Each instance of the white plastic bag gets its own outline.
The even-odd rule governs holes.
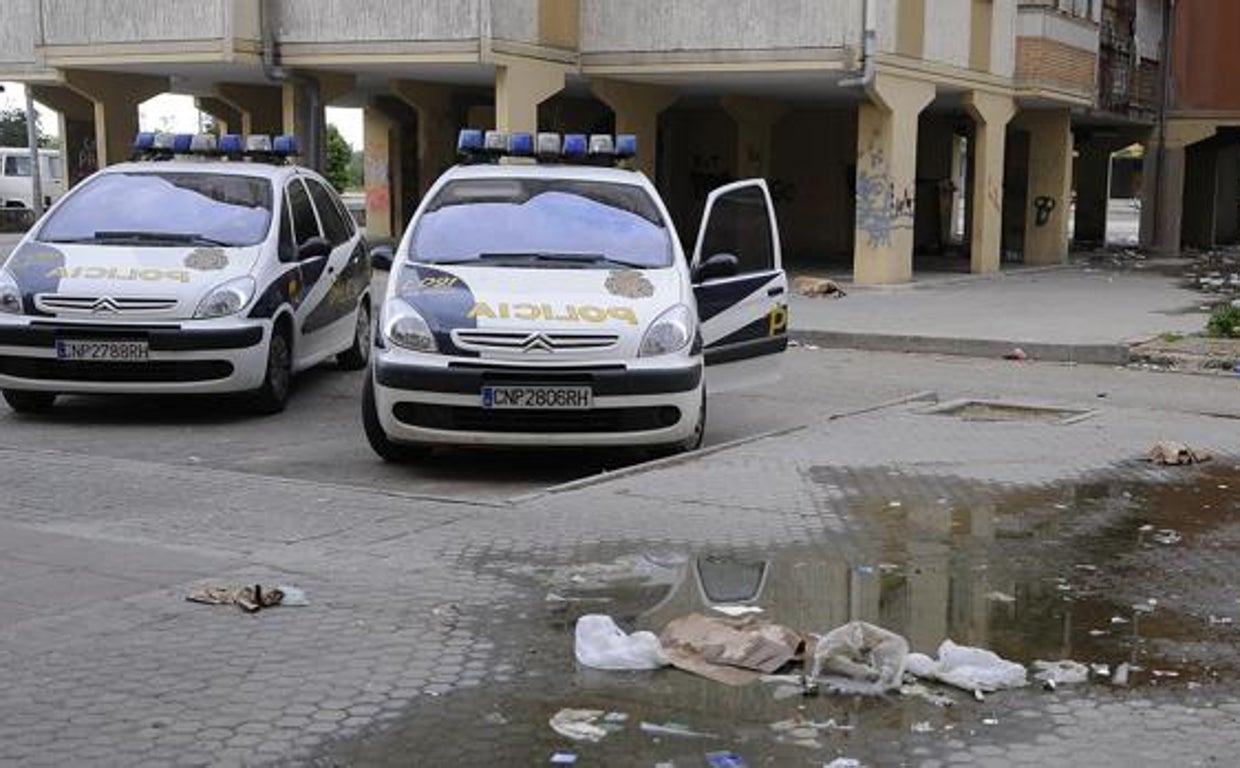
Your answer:
[[[647,631],[636,632],[630,635],[621,630],[609,616],[598,614],[581,616],[577,622],[575,632],[575,655],[579,663],[588,667],[609,670],[646,670],[655,669],[668,664],[657,636]]]
[[[853,621],[829,632],[819,640],[814,653],[813,678],[833,691],[841,693],[876,694],[901,686],[909,646],[905,638],[881,627],[861,621]]]
[[[1056,685],[1085,683],[1089,680],[1090,668],[1078,662],[1070,660],[1052,661],[1037,660],[1033,662],[1033,666],[1038,670],[1033,677],[1052,686]]]
[[[938,680],[964,690],[989,692],[1006,688],[1020,687],[1027,684],[1026,670],[1024,666],[1003,659],[993,652],[984,649],[957,645],[950,640],[944,640],[939,649],[939,657],[937,661],[923,654],[915,653],[908,655],[905,666],[906,670],[918,677]]]

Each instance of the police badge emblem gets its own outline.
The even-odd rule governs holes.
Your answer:
[[[216,271],[224,269],[228,264],[228,257],[222,250],[215,248],[197,248],[186,256],[183,263],[186,268],[202,271]]]
[[[652,296],[654,292],[654,286],[646,277],[636,270],[613,270],[605,281],[605,288],[613,295],[634,299],[639,298],[646,298]]]

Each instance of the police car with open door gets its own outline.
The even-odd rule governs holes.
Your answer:
[[[343,368],[362,369],[369,360],[371,266],[364,241],[335,191],[317,173],[286,163],[297,147],[291,137],[241,136],[206,136],[141,134],[135,146],[137,161],[107,167],[76,186],[37,223],[0,267],[0,388],[7,403],[19,412],[50,409],[58,393],[247,393],[259,412],[281,411],[289,394],[293,374],[334,356]]]
[[[787,343],[787,284],[770,194],[763,180],[740,181],[710,193],[692,256],[685,255],[663,202],[645,175],[614,166],[636,152],[634,137],[506,133],[465,130],[459,142],[465,161],[439,178],[419,206],[394,256],[391,275],[375,336],[375,349],[363,399],[363,423],[372,448],[387,461],[415,458],[435,446],[645,446],[665,451],[693,449],[702,442],[708,392],[778,376],[777,362]]]

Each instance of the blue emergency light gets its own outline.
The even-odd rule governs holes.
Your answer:
[[[216,158],[222,157],[231,160],[249,160],[279,164],[286,163],[289,157],[300,154],[299,145],[295,136],[283,135],[274,137],[258,134],[244,137],[238,134],[225,134],[217,139],[213,134],[174,134],[162,132],[139,132],[133,144],[133,160],[170,160],[175,157]]]
[[[457,153],[466,163],[495,162],[504,157],[532,158],[545,163],[582,163],[600,165],[635,158],[637,150],[636,136],[632,134],[592,134],[540,132],[536,134],[465,128],[458,133]]]

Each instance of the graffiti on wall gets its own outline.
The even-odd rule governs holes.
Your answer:
[[[1057,205],[1055,198],[1047,196],[1037,196],[1034,201],[1035,215],[1035,226],[1042,227],[1049,223],[1051,216]]]
[[[379,211],[386,210],[390,204],[389,167],[387,158],[368,156],[364,158],[364,179],[366,199],[366,206],[368,211]]]
[[[881,145],[879,133],[875,132],[858,164],[856,179],[856,219],[858,232],[865,232],[870,247],[880,247],[891,246],[893,236],[897,230],[912,230],[914,225],[915,201],[912,188],[908,186],[897,190],[891,174],[888,156]]]

